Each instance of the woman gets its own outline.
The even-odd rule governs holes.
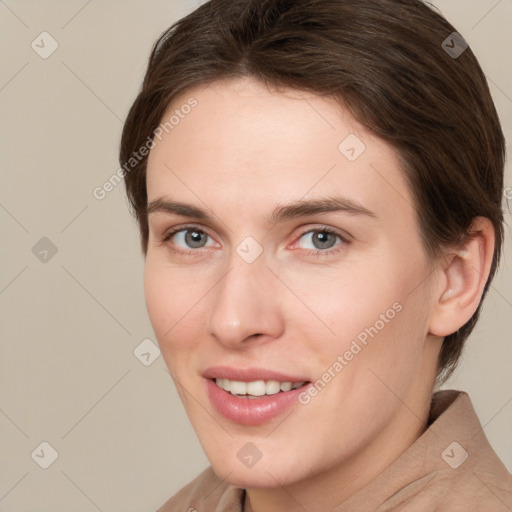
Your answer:
[[[162,354],[211,466],[158,510],[272,511],[511,510],[512,478],[488,443],[467,394],[457,391],[433,391],[454,370],[498,265],[503,239],[502,195],[505,141],[483,72],[463,38],[436,12],[418,0],[211,0],[170,28],[154,45],[142,88],[125,123],[120,154],[129,198],[140,227],[145,264],[145,292],[148,311]]]

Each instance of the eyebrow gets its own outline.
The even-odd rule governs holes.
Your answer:
[[[367,216],[375,219],[379,218],[376,214],[359,203],[347,197],[337,196],[311,200],[298,200],[292,203],[285,205],[277,205],[271,214],[264,218],[268,224],[275,224],[287,220],[317,214],[333,212],[344,212],[353,215]],[[206,211],[196,206],[184,203],[172,201],[164,198],[158,198],[148,204],[146,212],[147,216],[154,213],[159,212],[187,217],[196,218],[200,220],[210,220],[211,216]]]

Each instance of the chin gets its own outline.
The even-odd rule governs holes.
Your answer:
[[[296,483],[310,475],[299,473],[298,463],[295,467],[285,467],[274,464],[270,461],[264,462],[262,458],[252,467],[245,468],[236,457],[232,462],[223,464],[212,463],[213,470],[219,478],[232,485],[241,488],[275,488]]]
[[[255,468],[250,469],[233,471],[229,476],[225,478],[225,481],[234,486],[241,488],[249,488],[253,489],[260,488],[275,488],[292,483],[293,480],[289,481],[279,473],[268,473],[264,470],[257,471]],[[226,473],[219,474],[215,468],[213,469],[221,479]]]

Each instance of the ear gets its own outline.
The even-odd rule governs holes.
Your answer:
[[[470,236],[463,246],[448,253],[440,265],[436,293],[433,298],[432,311],[429,327],[429,333],[441,337],[447,336],[458,330],[473,316],[479,305],[484,288],[488,278],[493,259],[495,242],[495,234],[493,226],[490,220],[484,217],[476,217],[472,223]]]

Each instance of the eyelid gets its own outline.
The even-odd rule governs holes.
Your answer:
[[[291,245],[294,245],[305,235],[312,232],[327,232],[339,237],[342,243],[334,245],[333,247],[324,250],[320,249],[301,249],[310,254],[327,256],[335,253],[341,250],[352,241],[352,237],[346,232],[325,224],[307,224],[295,238]],[[215,238],[210,234],[208,229],[201,225],[191,223],[174,226],[167,230],[158,238],[161,245],[166,245],[173,236],[183,231],[191,230],[195,230],[203,232],[218,244]],[[171,250],[177,253],[183,254],[202,253],[207,247],[185,249],[172,247]],[[287,248],[291,246],[289,244]]]
[[[316,225],[312,224],[314,225],[309,225],[299,232],[299,234],[295,236],[297,240],[306,234],[313,232],[326,232],[331,233],[340,237],[344,242],[348,243],[352,241],[352,237],[346,232],[337,228],[333,227],[329,225],[320,224]]]
[[[177,225],[164,231],[162,235],[158,237],[160,244],[166,244],[172,237],[180,232],[190,230],[195,230],[203,232],[213,240],[218,243],[209,231],[208,229],[203,226],[189,223],[190,224]],[[189,249],[197,251],[203,248],[197,249]]]

